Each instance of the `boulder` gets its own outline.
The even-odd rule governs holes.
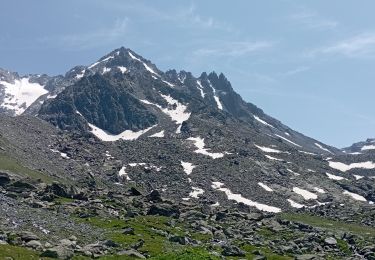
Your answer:
[[[69,248],[59,245],[45,250],[41,255],[41,257],[47,257],[63,259],[69,259],[73,257],[74,253],[74,251],[70,248]]]
[[[4,172],[0,172],[0,186],[4,186],[8,184],[11,180],[9,175],[8,174]]]
[[[34,241],[38,241],[39,239],[39,237],[33,233],[31,232],[25,231],[20,234],[20,236],[21,240],[27,242],[34,240]]]
[[[179,208],[175,205],[165,204],[157,204],[151,205],[151,206],[147,214],[150,215],[158,215],[162,216],[173,217],[178,218],[180,214]]]
[[[324,243],[325,241],[325,244],[332,246],[337,245],[337,241],[336,239],[332,237],[327,237],[329,238],[325,238]]]
[[[43,248],[42,243],[36,240],[31,240],[24,245],[27,247],[28,247],[32,248],[36,250],[39,250]]]
[[[242,257],[246,255],[245,252],[236,246],[232,245],[225,245],[224,247],[223,245],[223,250],[222,255],[227,256]]]
[[[131,250],[124,250],[117,253],[117,255],[122,256],[126,256],[134,258],[145,259],[146,259],[146,257],[137,251],[133,249],[129,249]]]
[[[160,192],[157,190],[153,190],[151,193],[146,196],[146,197],[149,201],[156,202],[162,202],[162,200]]]

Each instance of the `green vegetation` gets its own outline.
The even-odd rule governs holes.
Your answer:
[[[0,154],[0,170],[3,170],[11,172],[19,175],[25,177],[29,177],[33,179],[39,179],[46,183],[51,183],[53,179],[49,177],[42,173],[38,171],[32,170],[24,166],[16,160],[12,158],[5,154]]]
[[[60,205],[65,204],[66,204],[74,202],[75,200],[71,198],[58,197],[53,200],[58,204],[62,204]]]
[[[351,253],[351,249],[350,251],[349,246],[347,242],[343,240],[339,239],[337,239],[337,245],[340,250],[347,255],[350,255]]]
[[[152,258],[150,259],[157,260],[211,260],[222,259],[218,257],[211,254],[205,250],[201,248],[190,248],[182,251],[168,253],[164,254]]]
[[[40,258],[39,253],[25,248],[24,247],[20,247],[8,245],[0,245],[0,259],[11,259],[24,260],[28,260],[37,259],[37,260],[41,259],[46,260],[51,258]]]
[[[371,240],[375,239],[375,228],[358,224],[352,223],[348,223],[343,221],[339,221],[316,216],[305,214],[287,213],[283,213],[279,215],[280,218],[296,222],[304,223],[312,226],[317,227],[323,228],[332,232],[337,233],[338,231],[345,232],[350,232],[354,234],[359,235],[367,239]]]
[[[125,247],[125,248],[138,243],[143,243],[139,248],[140,252],[155,256],[172,249],[179,249],[181,246],[175,244],[168,241],[162,233],[162,232],[173,233],[171,234],[181,235],[182,233],[179,227],[173,227],[168,224],[169,220],[167,217],[155,216],[141,216],[127,220],[112,219],[90,218],[85,219],[84,221],[90,224],[103,229],[106,230],[106,237]],[[123,228],[130,228],[134,229],[134,234],[123,234]]]
[[[240,248],[246,252],[246,259],[253,259],[256,255],[253,253],[256,251],[262,252],[266,257],[266,259],[275,260],[288,260],[295,259],[289,256],[283,256],[275,254],[268,248],[264,247],[258,247],[248,244],[245,245]],[[231,259],[238,259],[236,258],[228,258]],[[243,259],[241,256],[240,259]]]

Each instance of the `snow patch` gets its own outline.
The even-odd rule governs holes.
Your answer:
[[[300,204],[290,199],[288,199],[286,200],[290,203],[291,207],[298,208],[302,208],[306,206],[302,204]]]
[[[117,66],[117,67],[123,74],[126,73],[127,69],[126,67],[121,66]]]
[[[256,147],[264,152],[269,153],[289,153],[287,152],[283,152],[279,150],[271,148],[260,146],[259,146],[255,144],[254,144]]]
[[[268,186],[267,185],[260,182],[258,182],[258,185],[264,189],[265,190],[269,192],[273,192],[273,189],[272,189]]]
[[[144,62],[140,59],[138,58],[130,52],[128,52],[129,56],[133,59],[138,61],[142,63],[146,70],[160,77],[161,76],[157,73],[150,67]]]
[[[358,163],[353,163],[348,165],[340,162],[337,162],[329,161],[329,166],[332,168],[345,172],[352,169],[356,168],[367,169],[374,169],[375,167],[375,163],[374,163],[370,161]]]
[[[192,164],[193,163],[181,161],[181,164],[183,168],[185,173],[188,175],[190,175],[195,167],[197,167]]]
[[[314,153],[308,152],[300,150],[298,152],[310,155],[317,155]]]
[[[21,78],[20,80],[16,79],[13,83],[9,83],[5,81],[0,81],[0,85],[4,85],[4,97],[3,102],[0,107],[11,110],[14,110],[15,114],[18,115],[22,114],[25,110],[41,96],[47,94],[48,90],[44,89],[44,86],[37,83],[31,83],[29,78]]]
[[[208,81],[210,87],[212,88],[215,101],[217,105],[218,109],[223,110],[223,106],[219,98],[216,94],[216,90],[212,85],[210,81]]]
[[[200,80],[197,80],[198,87],[197,87],[200,92],[202,98],[204,98],[205,97],[204,88],[202,85]]]
[[[285,169],[296,176],[300,176],[300,174],[295,172],[292,170],[288,168]]]
[[[204,190],[200,188],[196,187],[192,187],[192,189],[193,191],[189,193],[189,197],[196,198],[197,198],[204,193]]]
[[[335,154],[329,150],[328,149],[323,147],[323,146],[318,143],[314,143],[316,146],[322,150],[329,152],[331,154]]]
[[[315,188],[313,189],[319,193],[323,194],[326,193],[323,189],[317,187],[313,187]]]
[[[167,102],[171,107],[172,108],[169,107],[161,110],[165,113],[171,117],[173,121],[174,121],[178,124],[182,124],[183,122],[188,120],[191,114],[190,112],[186,112],[187,108],[187,106],[182,104],[177,100],[176,100],[169,95],[165,95],[161,94],[161,95]]]
[[[86,71],[85,69],[81,71],[81,73],[76,75],[75,78],[78,79],[82,78],[84,75]]]
[[[364,176],[358,175],[353,175],[357,181],[358,180],[364,178]]]
[[[315,194],[306,190],[296,187],[293,187],[293,192],[294,192],[302,196],[305,200],[316,199],[319,197]]]
[[[62,158],[66,159],[70,159],[70,157],[65,153],[59,151],[55,149],[50,149],[51,151],[55,153],[59,153]]]
[[[114,58],[114,56],[109,56],[109,57],[102,59],[104,60],[99,60],[99,61],[94,63],[88,67],[88,69],[92,69],[93,68],[99,64],[103,62],[105,62],[109,60]]]
[[[129,167],[133,167],[144,166],[144,169],[153,169],[159,172],[162,168],[151,164],[141,163],[129,163],[128,165]],[[125,176],[127,180],[131,180],[126,171],[127,166],[123,166],[120,170],[119,172],[119,176]]]
[[[228,189],[227,188],[223,188],[224,184],[225,183],[217,182],[212,182],[212,183],[211,187],[216,190],[218,190],[224,192],[229,200],[233,200],[239,203],[241,202],[249,206],[255,207],[260,210],[263,211],[270,212],[274,212],[276,213],[281,212],[281,209],[276,207],[271,206],[255,202],[243,197],[241,194],[237,194],[233,193]]]
[[[351,197],[355,200],[359,201],[363,201],[366,202],[367,200],[362,196],[358,194],[347,191],[344,191],[343,194],[346,195],[350,196]]]
[[[329,179],[336,180],[342,180],[346,179],[346,178],[339,176],[328,173],[326,173],[326,174]]]
[[[143,130],[138,131],[126,130],[119,134],[115,135],[107,133],[106,131],[99,128],[92,124],[88,123],[89,127],[91,128],[90,132],[92,133],[101,140],[107,142],[111,142],[119,140],[135,140],[139,138],[139,137],[147,132],[156,126],[156,125],[150,127]]]
[[[284,160],[280,159],[273,157],[269,155],[265,155],[268,159],[278,161],[282,161]]]
[[[220,158],[224,157],[224,153],[212,153],[208,151],[209,149],[204,148],[205,146],[204,139],[199,137],[191,137],[186,140],[193,141],[195,146],[196,146],[197,150],[195,150],[195,153],[198,153],[209,156],[214,159]]]
[[[104,67],[103,70],[102,74],[103,74],[107,73],[111,71],[111,68]]]
[[[167,81],[163,80],[162,81],[171,87],[175,87],[175,85]]]
[[[127,180],[130,180],[130,178],[126,172],[126,166],[124,166],[120,169],[119,174],[119,176],[125,176]]]
[[[254,119],[255,119],[262,124],[268,126],[272,128],[276,128],[274,126],[261,119],[257,116],[253,115]]]
[[[174,99],[170,96],[161,94],[162,97],[166,100],[169,105],[166,109],[157,104],[152,103],[147,100],[139,100],[142,102],[146,104],[153,105],[157,107],[164,113],[167,115],[177,124],[181,125],[184,121],[188,120],[191,114],[190,112],[187,112],[187,106],[182,104],[178,101]],[[176,133],[180,133],[180,126],[179,127],[176,132]]]
[[[297,144],[286,138],[280,135],[276,134],[274,135],[294,145],[298,147],[302,147],[302,146]]]
[[[361,151],[370,150],[374,150],[375,149],[375,145],[366,145],[362,147],[361,150]]]
[[[155,137],[159,138],[164,137],[164,130],[161,131],[156,133],[148,137]]]

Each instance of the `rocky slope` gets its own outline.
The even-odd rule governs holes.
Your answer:
[[[160,71],[154,64],[128,49],[120,47],[89,66],[75,67],[63,76],[36,76],[20,77],[14,73],[3,71],[0,83],[2,115],[0,115],[0,185],[2,205],[0,217],[0,227],[3,231],[4,251],[8,244],[33,248],[47,256],[69,257],[75,254],[92,257],[113,254],[130,254],[136,257],[156,257],[171,249],[213,260],[218,256],[263,259],[267,257],[288,257],[297,256],[301,259],[318,259],[330,257],[372,257],[375,233],[372,229],[375,195],[372,150],[361,148],[371,146],[371,141],[341,151],[298,133],[266,114],[253,104],[245,102],[234,90],[223,74],[203,73],[198,77],[184,71]],[[24,85],[18,82],[37,82],[40,96],[34,95],[35,102],[23,102]],[[38,237],[26,238],[22,231],[30,231]],[[19,92],[9,91],[19,86]],[[367,150],[358,155],[356,150]]]

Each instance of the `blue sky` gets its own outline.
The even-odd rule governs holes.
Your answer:
[[[77,64],[87,65],[115,48],[122,46],[128,47],[155,63],[162,71],[172,68],[190,71],[197,76],[203,71],[223,72],[246,101],[254,103],[266,112],[298,131],[331,145],[343,147],[360,140],[375,136],[375,15],[375,1],[335,0],[295,1],[289,0],[267,1],[243,0],[229,1],[207,0],[203,1],[129,0],[67,0],[61,1],[39,0],[14,0],[2,2],[0,45],[0,66],[23,74],[32,73],[62,74]]]

